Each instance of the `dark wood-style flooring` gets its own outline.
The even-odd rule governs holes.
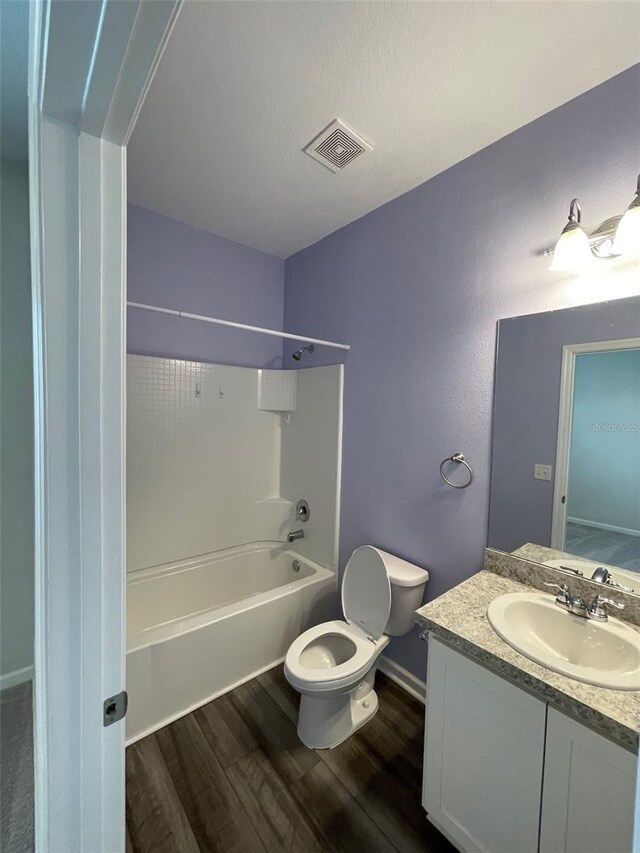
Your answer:
[[[421,801],[424,707],[380,673],[375,687],[381,704],[377,715],[346,742],[331,750],[315,751],[302,746],[296,735],[298,696],[288,684],[279,666],[127,748],[127,853],[193,853],[215,851],[227,853],[340,851],[344,853],[415,853],[454,853],[454,849],[426,820]]]

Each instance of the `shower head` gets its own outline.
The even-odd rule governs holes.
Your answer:
[[[292,354],[292,358],[296,361],[300,361],[304,352],[307,351],[311,354],[313,353],[315,348],[313,343],[309,345],[301,348],[296,351]]]

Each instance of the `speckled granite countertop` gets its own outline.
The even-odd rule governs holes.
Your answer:
[[[530,660],[513,649],[494,632],[486,616],[487,605],[495,598],[505,593],[522,592],[547,595],[526,585],[488,571],[482,571],[416,611],[416,622],[491,669],[528,689],[547,702],[600,732],[626,748],[637,752],[640,722],[640,691],[618,691],[582,683],[554,672]]]

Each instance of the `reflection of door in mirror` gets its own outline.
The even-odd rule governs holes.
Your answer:
[[[640,593],[640,534],[640,510],[640,295],[626,299],[501,320],[498,325],[498,355],[496,366],[488,545],[525,559],[590,577],[598,572],[611,582]]]
[[[560,402],[551,546],[559,551],[568,552],[598,562],[640,572],[640,489],[637,473],[640,469],[640,338],[611,342],[576,344],[564,347]]]

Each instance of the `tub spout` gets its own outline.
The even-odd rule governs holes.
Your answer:
[[[295,531],[289,532],[287,536],[287,543],[291,543],[297,540],[304,538],[305,535],[304,530],[300,529]]]

